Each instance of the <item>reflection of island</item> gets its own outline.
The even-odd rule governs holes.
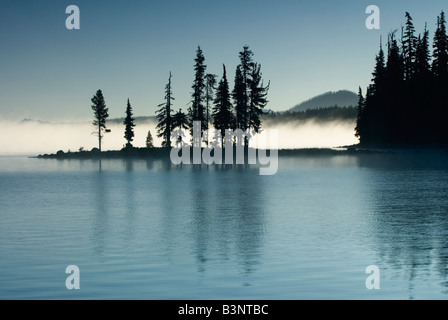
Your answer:
[[[359,166],[372,169],[364,172],[370,176],[365,181],[372,181],[370,193],[373,205],[371,223],[371,231],[375,240],[375,246],[381,261],[393,269],[403,270],[407,271],[409,295],[412,299],[414,286],[422,284],[427,278],[438,278],[446,291],[448,287],[448,176],[448,156],[444,153],[427,153],[427,154],[375,156],[359,157]]]
[[[201,183],[202,179],[199,175],[192,174],[192,204],[193,224],[192,235],[196,238],[195,242],[197,246],[195,252],[200,270],[204,270],[207,261],[213,259],[236,260],[241,263],[242,271],[248,274],[252,272],[260,260],[260,252],[264,226],[264,202],[262,181],[257,172],[242,168],[238,171],[232,171],[224,167],[222,167],[212,173],[205,183]],[[229,184],[235,188],[228,188]],[[216,251],[220,256],[216,258]]]
[[[161,185],[162,192],[163,212],[161,233],[160,237],[163,241],[165,254],[171,261],[171,254],[176,251],[185,244],[181,242],[183,236],[191,237],[192,241],[186,243],[192,243],[194,247],[185,249],[192,253],[195,259],[198,271],[202,274],[206,272],[208,268],[217,268],[221,261],[235,261],[235,268],[239,265],[243,274],[250,274],[261,260],[260,253],[264,227],[264,201],[262,180],[258,174],[258,170],[245,169],[237,170],[229,169],[224,166],[209,167],[205,166],[191,166],[187,168],[177,168],[175,177],[168,171],[161,173],[167,176],[162,180],[167,184]],[[198,174],[202,171],[207,171],[207,174]],[[173,204],[183,203],[183,206]]]

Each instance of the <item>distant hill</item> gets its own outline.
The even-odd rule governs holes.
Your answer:
[[[356,106],[358,102],[357,94],[353,92],[346,90],[343,90],[335,92],[327,92],[312,98],[293,107],[288,111],[296,112],[305,111],[309,109],[314,109],[325,108],[333,106],[346,107],[352,106]]]

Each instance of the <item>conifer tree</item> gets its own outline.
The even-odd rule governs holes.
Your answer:
[[[98,90],[94,96],[91,100],[93,103],[91,107],[94,112],[94,119],[93,124],[97,129],[96,133],[98,136],[98,148],[101,153],[102,148],[101,144],[102,144],[103,135],[103,131],[105,132],[109,132],[106,126],[106,120],[109,116],[108,112],[108,108],[106,106],[103,94],[101,90]]]
[[[152,135],[149,129],[146,139],[146,148],[154,148],[153,139]]]
[[[363,128],[363,124],[362,123],[364,115],[364,112],[365,100],[363,96],[361,87],[359,87],[358,94],[358,96],[357,117],[355,131],[355,136],[359,138],[363,136],[363,131],[362,133]]]
[[[213,113],[214,125],[215,129],[220,131],[221,135],[221,146],[224,147],[225,130],[231,128],[233,122],[232,105],[230,100],[231,96],[230,95],[229,86],[226,73],[226,68],[223,64],[223,74],[222,78],[219,83],[216,92],[215,105],[213,109]]]
[[[434,129],[437,142],[448,142],[448,130],[446,130],[446,119],[448,115],[448,38],[446,28],[446,22],[443,10],[437,20],[437,28],[434,35],[433,46],[433,55],[432,70],[435,82],[433,95],[434,102],[433,111],[436,112],[437,116],[434,120]]]
[[[263,108],[268,104],[267,97],[269,88],[269,84],[265,87],[263,83],[261,71],[261,65],[257,63],[254,63],[250,71],[249,92],[249,102],[247,115],[248,119],[248,128],[254,130],[257,134],[261,127],[261,122],[260,117],[263,112]]]
[[[183,112],[181,108],[173,115],[172,124],[172,131],[176,130],[177,129],[182,131],[180,135],[178,135],[178,139],[176,142],[176,144],[184,142],[183,141],[183,137],[185,137],[184,130],[188,130],[189,126],[188,116]]]
[[[433,49],[433,57],[432,70],[436,78],[441,81],[446,81],[448,77],[448,71],[447,67],[448,63],[448,39],[446,29],[446,24],[445,15],[443,10],[440,15],[437,19],[437,28],[435,32],[434,38]]]
[[[195,65],[194,64],[195,76],[194,81],[192,87],[193,90],[192,95],[191,107],[189,111],[190,115],[190,125],[191,131],[193,128],[193,121],[200,121],[201,125],[201,133],[206,129],[208,125],[207,123],[205,106],[204,102],[205,94],[205,76],[206,66],[204,63],[205,59],[201,48],[199,45],[196,52]]]
[[[254,65],[253,58],[253,53],[246,44],[243,49],[239,54],[240,62],[241,82],[240,84],[241,86],[240,90],[242,95],[241,100],[241,112],[243,113],[241,117],[242,127],[239,129],[245,130],[249,127],[248,119],[249,121],[248,113],[249,101],[249,97],[248,91],[250,90],[249,86],[250,79],[250,75]]]
[[[414,72],[414,65],[416,57],[416,53],[417,39],[415,35],[415,29],[413,23],[413,19],[407,11],[405,15],[406,17],[406,24],[403,36],[402,43],[402,51],[404,63],[404,75],[405,81],[410,82],[412,79]]]
[[[157,128],[158,136],[163,139],[162,143],[162,147],[170,148],[171,146],[172,119],[171,113],[172,109],[172,101],[174,98],[172,94],[171,81],[172,75],[170,71],[168,83],[165,88],[165,102],[159,105],[159,110],[158,108],[157,115],[158,123],[156,127]]]
[[[423,36],[419,35],[417,42],[416,51],[415,68],[416,78],[421,80],[426,81],[430,74],[431,70],[430,62],[431,58],[431,55],[429,47],[429,32],[427,29],[426,23],[424,31]]]
[[[247,115],[246,90],[242,73],[241,69],[241,65],[238,65],[235,73],[234,88],[232,92],[232,97],[234,102],[235,112],[235,121],[232,129],[240,129],[245,131],[247,127],[247,123],[246,119]]]
[[[135,118],[134,119],[133,116],[132,108],[129,99],[129,97],[127,101],[126,116],[123,123],[125,126],[125,131],[124,138],[125,138],[127,142],[126,146],[127,148],[132,147],[132,142],[135,135],[134,136],[134,132],[135,122],[134,124]]]
[[[207,125],[206,129],[208,130],[208,125],[210,121],[210,108],[212,103],[214,99],[214,93],[216,85],[216,75],[214,74],[207,74],[205,77],[205,92],[206,112],[206,117]]]
[[[386,67],[385,66],[385,57],[383,49],[381,37],[380,39],[380,49],[378,54],[375,59],[375,68],[373,74],[372,72],[373,78],[374,90],[379,91],[381,91],[383,86],[384,86],[385,74]]]

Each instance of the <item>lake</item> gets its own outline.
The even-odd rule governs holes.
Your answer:
[[[424,152],[420,153],[312,156],[308,155],[280,157],[277,175],[261,176],[257,167],[185,166],[179,167],[157,160],[59,160],[18,157],[0,157],[0,299],[269,299],[448,299],[448,152]],[[66,289],[66,268],[75,264],[80,270],[80,290]],[[380,289],[368,289],[366,267],[378,266]]]

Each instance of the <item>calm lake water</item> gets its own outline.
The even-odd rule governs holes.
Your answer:
[[[134,160],[102,160],[100,169],[99,161],[29,159],[25,157],[0,157],[0,299],[318,299],[448,299],[448,155],[443,152],[410,155],[314,156],[280,157],[277,175],[260,177],[258,168],[177,167],[158,161]],[[74,264],[80,268],[80,290],[67,290],[65,268]],[[380,290],[366,289],[366,268],[374,264],[380,269]]]

